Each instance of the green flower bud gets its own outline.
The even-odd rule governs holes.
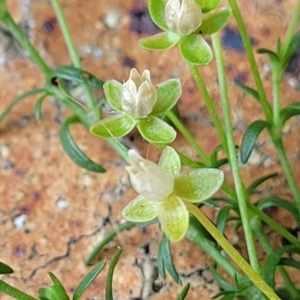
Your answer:
[[[196,31],[196,30],[202,23],[202,11],[200,6],[193,0],[168,0],[165,7],[165,13],[166,23],[170,31],[172,31],[182,36],[186,36]]]
[[[131,69],[129,79],[123,84],[122,89],[122,98],[121,102],[122,110],[126,113],[134,118],[143,118],[149,115],[152,111],[157,99],[157,90],[153,85],[151,81],[150,74],[149,70],[145,70],[140,76],[139,72],[135,69]]]

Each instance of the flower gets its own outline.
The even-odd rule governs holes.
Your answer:
[[[224,178],[223,172],[217,169],[195,169],[186,172],[180,173],[181,164],[180,159],[176,151],[168,145],[163,151],[158,164],[143,158],[134,150],[128,150],[130,166],[125,167],[129,175],[133,187],[139,195],[126,206],[122,212],[122,216],[127,220],[133,222],[144,222],[149,221],[157,217],[160,223],[162,229],[170,241],[179,241],[185,236],[189,223],[189,212],[185,205],[186,201],[194,203],[198,203],[208,198],[219,189],[223,182]]]
[[[125,136],[136,126],[143,138],[154,145],[163,146],[172,142],[176,136],[176,131],[169,125],[161,119],[176,104],[181,94],[181,85],[179,79],[170,79],[160,84],[156,87],[152,84],[149,70],[145,70],[141,75],[135,68],[130,71],[129,79],[123,84],[112,79],[104,83],[104,92],[107,100],[110,105],[115,111],[111,116],[98,121],[90,127],[90,132],[95,135],[104,138],[117,138]]]
[[[122,86],[122,97],[121,104],[123,111],[135,118],[143,118],[151,113],[157,99],[157,90],[153,85],[151,81],[150,74],[150,70],[143,70],[142,77],[136,69],[131,69],[129,78]]]
[[[201,25],[202,21],[202,11],[200,6],[193,0],[168,0],[165,7],[165,15],[166,23],[169,29],[170,30],[177,33],[182,36],[186,36],[196,31],[197,28]]]

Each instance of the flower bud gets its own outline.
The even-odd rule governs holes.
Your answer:
[[[182,36],[186,36],[196,31],[197,28],[201,25],[202,21],[202,11],[200,6],[193,0],[168,0],[165,7],[165,11],[166,23],[169,29],[174,32]]]
[[[129,174],[132,185],[136,192],[137,192],[146,198],[150,200],[155,200],[157,201],[166,199],[172,192],[174,186],[173,179],[170,174],[165,171],[156,164],[150,161],[146,160],[139,156],[135,150],[129,150],[128,153],[130,162],[130,166],[125,166],[126,170]]]
[[[151,81],[150,74],[149,70],[145,70],[142,74],[142,77],[136,69],[131,69],[129,79],[123,84],[122,89],[122,98],[121,103],[123,111],[131,116],[135,118],[141,118],[145,117],[151,113],[157,99],[157,90],[153,85]]]

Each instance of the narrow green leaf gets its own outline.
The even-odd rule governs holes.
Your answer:
[[[148,3],[148,9],[153,22],[159,27],[164,30],[168,30],[168,26],[166,25],[165,14],[165,7],[167,0],[149,0]]]
[[[294,204],[287,200],[281,198],[275,197],[269,197],[259,201],[256,205],[260,210],[262,210],[269,207],[279,207],[284,209],[291,213],[292,215],[295,219],[298,225],[300,224],[300,218],[297,207]]]
[[[140,121],[137,123],[137,127],[140,133],[143,137],[144,139],[153,144],[157,144],[157,145],[161,144],[164,145],[169,144],[175,140],[176,136],[176,131],[169,125],[165,122],[158,118],[154,116],[149,116],[149,117],[138,120]]]
[[[257,139],[262,130],[267,126],[267,122],[266,122],[262,120],[257,120],[250,124],[244,134],[240,150],[241,157],[241,161],[245,164],[248,160],[251,154]]]
[[[5,294],[15,299],[26,300],[39,300],[16,288],[0,279],[0,295]],[[0,3],[0,15],[1,13],[1,1]]]
[[[14,272],[12,268],[9,266],[0,261],[0,274],[12,274]]]
[[[282,265],[295,268],[296,269],[300,270],[300,262],[295,260],[292,258],[281,258],[279,262],[279,265]]]
[[[290,119],[292,117],[300,114],[300,102],[295,102],[291,104],[282,109],[281,110],[280,112],[281,124],[284,125],[286,121]]]
[[[157,100],[155,104],[151,113],[151,114],[156,115],[158,115],[165,114],[175,106],[181,94],[181,85],[179,80],[177,79],[170,79],[162,83],[157,86]]]
[[[300,30],[298,30],[293,36],[288,47],[287,52],[286,52],[284,57],[281,60],[282,69],[284,70],[288,65],[288,64],[293,56],[296,52],[300,46]]]
[[[254,89],[243,84],[241,82],[235,81],[234,84],[236,86],[240,89],[247,94],[251,96],[256,100],[259,102],[260,102],[259,96],[258,92]]]
[[[275,289],[277,295],[279,296],[281,300],[292,300],[290,299],[296,300],[300,300],[300,298],[298,297],[292,298],[292,294],[291,296],[289,289],[286,287],[278,287],[280,288],[276,288],[276,291]],[[298,291],[299,292],[300,292],[299,288]]]
[[[213,10],[219,6],[221,2],[221,0],[196,0],[197,3],[201,6],[202,10],[203,13],[207,13]]]
[[[195,34],[193,34],[183,38],[179,41],[179,47],[182,57],[187,61],[192,64],[197,65],[206,65],[212,60],[213,56],[212,51],[210,47],[201,35]]]
[[[162,256],[161,257],[163,261],[163,266],[168,272],[176,283],[180,285],[181,285],[181,280],[179,275],[174,265],[170,249],[170,244],[168,239],[165,234],[162,237],[162,239],[159,248],[158,256]]]
[[[251,183],[247,189],[248,194],[251,195],[252,195],[258,186],[269,179],[273,178],[274,177],[278,176],[278,173],[271,173],[273,174],[269,174],[261,177],[257,179],[253,182]]]
[[[257,48],[257,53],[260,54],[266,54],[268,55],[271,62],[274,63],[279,63],[279,58],[277,54],[277,53],[274,52],[268,49],[264,48],[259,48],[258,50]]]
[[[64,122],[61,128],[60,133],[60,139],[64,150],[74,163],[81,167],[90,171],[101,173],[105,172],[106,171],[103,167],[99,165],[94,162],[83,153],[76,144],[72,137],[69,129],[69,125],[75,123],[81,123],[80,119],[76,116],[71,116]]]
[[[33,90],[26,92],[18,97],[12,101],[0,115],[0,124],[4,119],[14,107],[15,106],[20,102],[26,99],[27,97],[38,94],[45,92],[45,90],[43,89],[33,89]]]
[[[40,288],[38,291],[38,295],[41,300],[69,300],[69,298],[63,286],[56,276],[50,272],[49,271],[49,276],[50,276],[53,283],[53,285],[49,287],[45,288]]]
[[[85,276],[84,277],[79,284],[76,289],[73,296],[73,300],[79,300],[84,292],[96,278],[100,273],[102,271],[106,264],[106,261],[104,260],[101,262],[94,268]]]
[[[42,105],[44,101],[48,95],[49,94],[45,94],[41,97],[40,97],[36,103],[34,110],[35,119],[38,121],[42,120],[41,119],[41,114],[42,116],[41,109]]]
[[[180,38],[178,34],[168,31],[167,32],[163,32],[155,35],[143,38],[139,40],[139,45],[144,48],[150,50],[159,51],[163,51],[169,49],[173,47],[179,42]]]
[[[228,221],[229,214],[231,209],[234,209],[230,206],[226,206],[222,207],[218,213],[218,214],[216,222],[217,229],[223,234],[226,227],[226,225]]]
[[[122,252],[122,250],[120,249],[118,249],[112,260],[110,265],[109,268],[107,276],[106,283],[105,299],[108,300],[114,300],[113,297],[113,276],[114,270]]]
[[[180,293],[176,299],[177,300],[184,300],[187,295],[190,288],[190,283],[187,283]]]
[[[198,33],[205,35],[210,35],[215,33],[222,29],[225,26],[229,19],[231,15],[231,10],[228,8],[224,7],[217,11],[215,11],[206,15],[204,15],[203,21],[201,25],[197,30]]]
[[[81,84],[85,84],[91,87],[102,89],[103,87],[104,82],[95,76],[88,72],[73,66],[59,66],[58,68],[53,71],[51,75],[51,79],[52,83],[57,84],[56,80],[59,79],[74,82]]]
[[[216,265],[215,263],[211,265],[210,265],[209,269],[211,274],[214,279],[218,284],[220,287],[226,291],[236,291],[236,289],[233,285],[229,283],[220,275],[216,269]]]
[[[164,258],[162,254],[162,250],[163,246],[162,241],[161,242],[158,249],[157,258],[158,276],[159,274],[160,278],[164,280],[166,277],[166,275],[164,263]],[[164,233],[163,236],[165,236]]]

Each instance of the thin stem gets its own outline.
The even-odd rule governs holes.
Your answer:
[[[0,279],[0,291],[16,299],[21,300],[38,300],[38,299],[31,296],[12,286],[8,284]]]
[[[73,41],[68,27],[61,7],[59,0],[51,0],[52,4],[62,32],[65,41],[74,67],[81,69],[81,62]],[[100,117],[100,111],[97,106],[97,105],[94,100],[93,96],[90,89],[89,88],[86,84],[83,84],[84,89],[87,99],[87,104],[89,109],[93,111],[97,118],[98,120]]]
[[[214,225],[206,216],[201,210],[191,203],[185,201],[185,204],[190,213],[192,213],[220,245],[239,267],[252,281],[267,297],[268,299],[273,300],[281,300],[270,287],[266,283],[251,267],[247,262],[231,244],[227,240],[217,229]]]
[[[167,116],[173,123],[176,127],[181,133],[189,143],[194,149],[198,155],[202,160],[205,165],[209,165],[210,164],[210,160],[208,155],[206,155],[206,154],[198,144],[190,133],[185,127],[181,121],[175,114],[174,112],[170,110],[167,114]]]
[[[233,134],[233,130],[231,122],[229,101],[228,96],[227,87],[227,83],[224,64],[220,42],[218,35],[214,34],[212,38],[213,47],[215,52],[219,81],[221,100],[223,113],[224,117],[225,129],[228,147],[229,157],[230,163],[232,170],[240,213],[244,231],[250,262],[255,271],[259,273],[260,269],[257,256],[254,242],[250,225],[250,220],[247,205],[249,201],[248,197],[247,197],[239,170],[239,167],[236,153],[236,149]]]
[[[281,104],[280,95],[280,87],[282,72],[280,64],[278,61],[273,61],[275,62],[272,62],[272,79],[273,99],[273,123],[276,128],[280,127],[281,126],[280,113]]]
[[[269,240],[263,231],[261,224],[261,222],[257,217],[252,220],[251,224],[253,231],[258,239],[259,243],[266,252],[267,256],[268,255],[273,251],[272,245],[271,247]],[[277,266],[277,268],[283,279],[285,283],[286,288],[288,289],[292,297],[292,299],[299,299],[300,295],[297,289],[293,283],[287,272],[283,266]]]
[[[203,97],[206,106],[213,121],[219,136],[222,144],[224,148],[225,152],[227,152],[227,145],[226,138],[222,123],[216,111],[213,101],[210,96],[208,92],[205,84],[198,69],[195,65],[191,64],[189,64],[189,66],[190,70],[199,89]]]
[[[272,111],[267,99],[260,75],[258,71],[257,65],[255,61],[249,36],[248,36],[245,25],[238,6],[236,0],[228,0],[233,14],[236,20],[238,27],[245,49],[251,69],[255,82],[259,96],[260,101],[267,121],[271,124],[272,118]]]

